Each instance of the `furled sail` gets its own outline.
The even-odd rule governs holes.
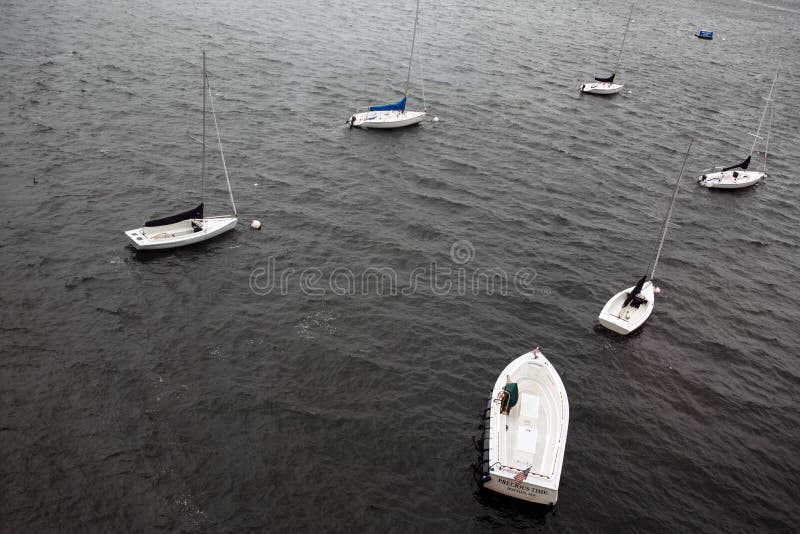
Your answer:
[[[639,280],[631,292],[627,296],[623,304],[622,308],[626,307],[632,302],[634,303],[634,307],[638,307],[643,301],[636,296],[641,292],[645,282],[646,282],[647,276],[645,275]]]
[[[195,208],[172,216],[170,216],[145,222],[144,227],[152,227],[163,226],[191,219],[203,219],[203,210],[204,204],[202,203]]]
[[[740,169],[745,170],[747,169],[749,165],[751,160],[751,156],[748,156],[744,161],[738,164],[728,167],[722,169],[721,172],[726,172],[724,171],[732,170],[738,168],[742,168]]]
[[[613,83],[615,77],[615,73],[609,77],[605,78],[595,77],[596,82]]]
[[[406,97],[404,96],[401,100],[395,103],[382,105],[370,106],[368,111],[389,111],[393,110],[404,111],[406,104]]]

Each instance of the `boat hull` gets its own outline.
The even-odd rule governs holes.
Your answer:
[[[731,171],[716,172],[702,175],[698,180],[699,184],[704,187],[720,189],[739,189],[749,187],[757,184],[768,176],[764,171],[755,171],[729,170]]]
[[[124,232],[136,249],[141,250],[155,250],[175,248],[190,245],[210,239],[233,229],[238,222],[238,217],[213,217],[201,219],[188,220],[169,225],[152,227],[145,227],[129,230]],[[202,229],[197,231],[191,226],[193,222],[200,225]]]
[[[625,84],[620,84],[604,82],[589,82],[581,85],[580,91],[583,93],[606,95],[610,95],[620,93]]]
[[[628,335],[643,325],[654,309],[654,291],[652,281],[646,281],[640,294],[647,300],[636,309],[631,302],[628,306],[622,307],[627,296],[635,287],[630,287],[614,295],[606,304],[598,317],[599,323],[606,328],[622,335]]]
[[[372,111],[356,113],[348,120],[348,124],[353,127],[376,129],[392,129],[405,127],[421,123],[426,115],[426,112],[414,111],[403,111],[392,110],[388,111]]]
[[[544,355],[537,349],[517,358],[506,367],[495,382],[488,408],[489,416],[484,429],[484,455],[482,484],[484,488],[526,501],[553,506],[557,501],[567,435],[569,415],[569,403],[565,388],[558,374]],[[510,381],[518,386],[519,402],[511,407],[507,414],[502,412],[499,398],[504,388]]]

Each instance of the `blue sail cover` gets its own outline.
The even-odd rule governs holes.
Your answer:
[[[395,103],[382,105],[370,106],[368,111],[389,111],[393,110],[404,111],[406,104],[406,97],[404,96],[401,100]]]

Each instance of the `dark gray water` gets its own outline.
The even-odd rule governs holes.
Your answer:
[[[272,2],[43,2],[4,1],[0,7],[0,181],[0,268],[0,532],[229,531],[475,531],[532,528],[549,531],[795,531],[799,521],[800,423],[798,189],[800,6],[795,2],[638,2],[623,56],[624,94],[606,99],[577,94],[580,83],[613,68],[629,5],[625,2],[422,2],[419,39],[428,111],[442,121],[395,133],[348,130],[343,122],[358,106],[399,99],[404,86],[414,2],[313,0],[296,5]],[[481,492],[473,479],[480,412],[498,373],[510,360],[538,344],[565,380],[572,413],[559,504],[549,509]],[[192,207],[198,192],[200,111],[200,49],[206,49],[226,156],[243,221],[233,233],[194,247],[157,254],[134,253],[121,233],[149,218]],[[643,275],[689,138],[696,138],[657,275],[662,291],[653,316],[640,332],[624,339],[596,328],[596,317],[607,298]],[[692,183],[702,168],[745,158],[774,72],[776,54],[784,60],[776,91],[768,181],[750,190],[720,194]],[[211,157],[207,213],[228,211],[219,161]],[[473,275],[499,272],[493,291]],[[691,36],[700,27],[717,32],[709,43]],[[422,87],[412,84],[411,107],[420,108]],[[260,233],[246,228],[252,217],[264,222]]]

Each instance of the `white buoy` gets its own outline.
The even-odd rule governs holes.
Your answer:
[[[257,183],[252,184],[256,187],[260,184]]]
[[[439,120],[438,116],[435,116],[432,120],[432,122],[439,122]]]
[[[250,225],[252,229],[256,229],[257,230],[261,228],[261,222],[258,220],[253,220]]]
[[[653,292],[656,294],[660,294],[661,291],[659,287],[654,287]]]

